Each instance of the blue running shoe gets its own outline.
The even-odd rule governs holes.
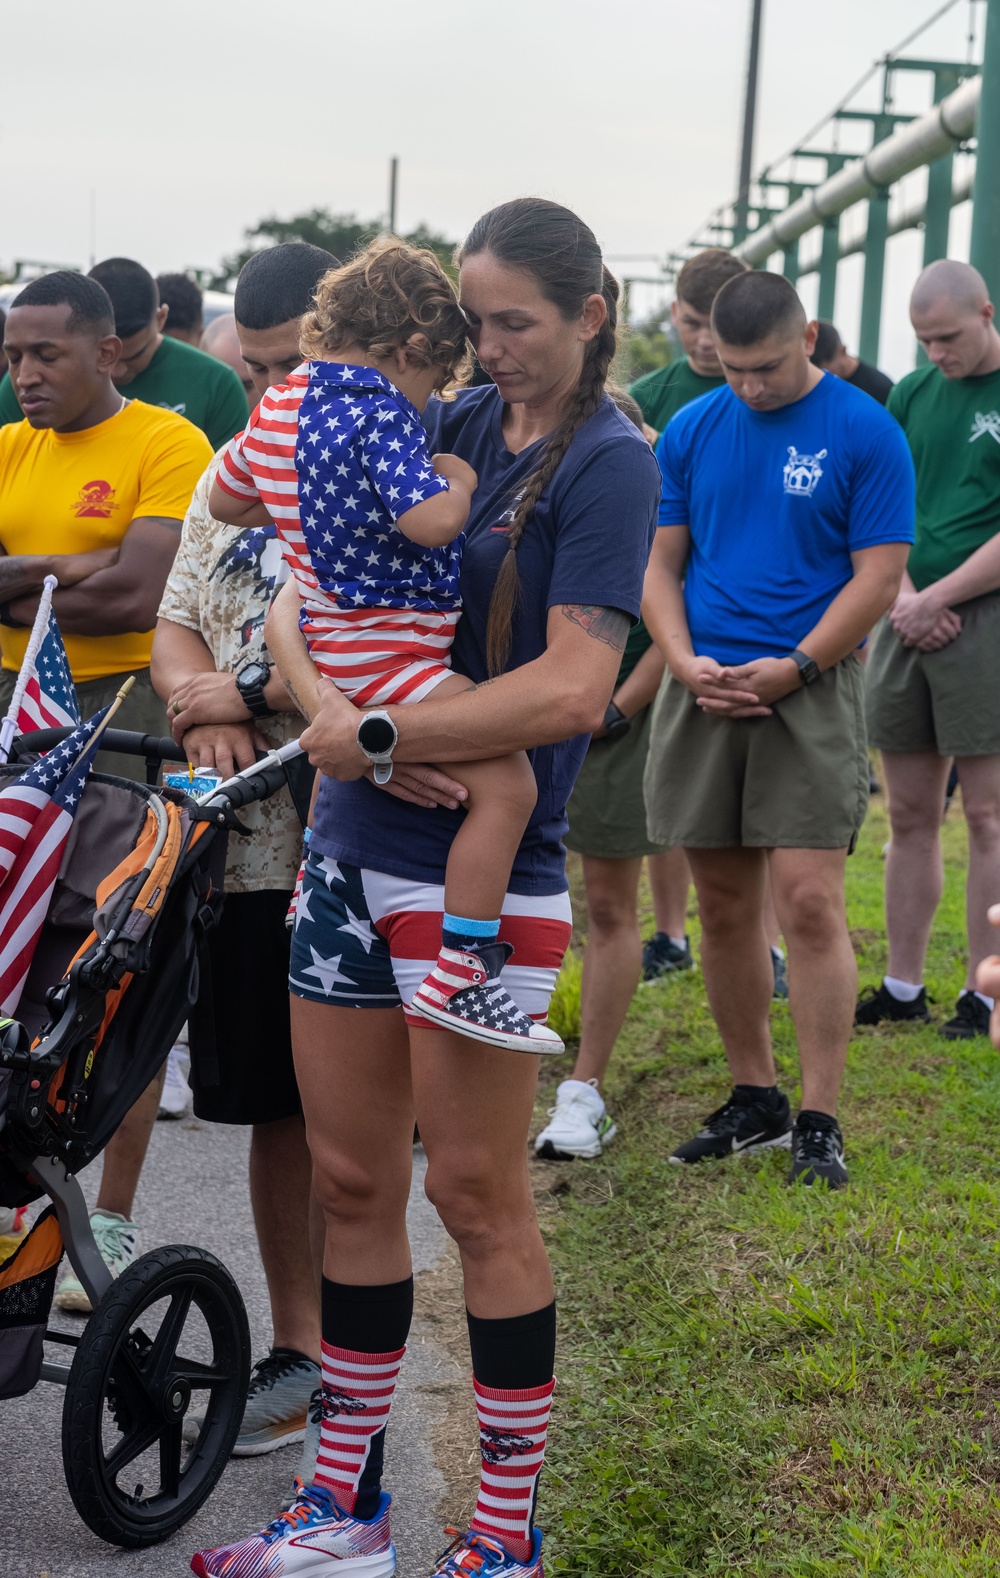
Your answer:
[[[201,1578],[301,1578],[354,1578],[393,1578],[397,1561],[389,1531],[390,1496],[383,1492],[375,1517],[364,1522],[342,1511],[325,1488],[314,1484],[301,1487],[296,1502],[259,1533],[231,1545],[197,1552],[190,1561],[191,1570]],[[533,1573],[535,1569],[510,1567],[510,1573]]]
[[[519,1561],[509,1554],[500,1543],[481,1533],[473,1531],[463,1535],[448,1527],[445,1532],[456,1536],[451,1544],[438,1559],[431,1578],[545,1578],[541,1555],[542,1533],[534,1530],[531,1555],[526,1562]]]

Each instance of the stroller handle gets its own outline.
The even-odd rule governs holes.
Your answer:
[[[187,753],[170,737],[159,737],[135,731],[108,728],[103,732],[100,749],[146,759],[187,763]],[[68,726],[35,731],[18,736],[14,742],[11,754],[15,760],[25,755],[45,752],[63,741],[73,731]]]

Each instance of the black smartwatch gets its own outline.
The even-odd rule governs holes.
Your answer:
[[[241,699],[255,719],[265,719],[275,715],[275,710],[268,705],[264,695],[264,690],[272,672],[271,665],[257,659],[247,664],[236,674],[235,681],[236,687]]]
[[[356,737],[359,748],[373,764],[373,777],[376,784],[383,785],[390,781],[393,769],[392,752],[398,740],[398,732],[389,714],[380,710],[373,710],[365,714],[359,723]]]
[[[614,743],[623,738],[629,732],[631,720],[625,717],[614,701],[610,701],[604,716],[604,731],[598,740],[604,740]]]
[[[799,649],[795,649],[788,655],[794,660],[798,668],[801,682],[803,686],[809,686],[820,678],[821,671],[816,661]]]

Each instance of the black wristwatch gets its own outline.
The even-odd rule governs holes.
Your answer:
[[[610,701],[604,716],[604,732],[599,738],[613,743],[623,738],[629,732],[631,720],[624,715],[614,701]]]
[[[801,682],[803,686],[809,686],[820,678],[821,671],[816,661],[799,649],[795,649],[788,655],[794,660],[798,668]]]
[[[265,719],[275,715],[275,710],[268,705],[264,695],[264,691],[272,672],[271,665],[258,660],[249,662],[235,676],[236,687],[241,699],[255,719]]]

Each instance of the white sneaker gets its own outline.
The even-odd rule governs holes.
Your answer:
[[[558,1086],[555,1107],[548,1110],[552,1120],[536,1138],[535,1149],[538,1156],[549,1160],[590,1159],[601,1155],[604,1146],[618,1132],[593,1079],[585,1082],[569,1078]]]
[[[137,1226],[118,1213],[95,1209],[90,1216],[90,1223],[98,1250],[114,1276],[118,1277],[136,1259],[138,1252],[139,1230]],[[61,1279],[53,1301],[58,1308],[79,1313],[90,1314],[92,1307],[89,1297],[76,1275],[71,1270]]]
[[[182,1059],[187,1051],[179,1042],[169,1052],[166,1065],[166,1071],[157,1114],[158,1119],[178,1119],[187,1115],[191,1105],[191,1093]]]

